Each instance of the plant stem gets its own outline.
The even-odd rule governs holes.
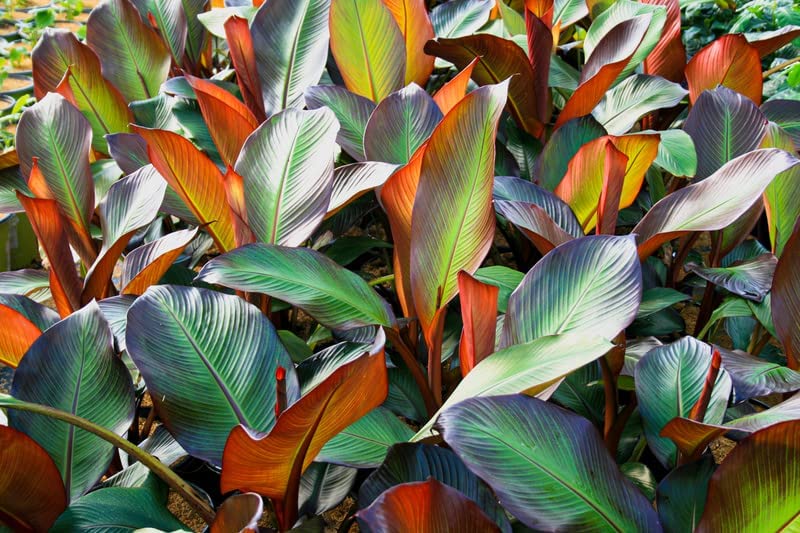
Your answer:
[[[428,416],[432,417],[439,408],[430,389],[425,375],[422,371],[413,353],[403,340],[398,330],[384,327],[384,330],[388,339],[393,345],[401,357],[411,373],[414,380],[420,392],[427,411]]]
[[[774,74],[791,65],[795,63],[800,62],[800,55],[791,59],[781,63],[772,68],[771,68],[763,73],[763,80]]]
[[[703,297],[695,326],[695,334],[704,329],[710,318],[714,308],[715,292],[716,285],[709,281],[707,281]],[[712,233],[712,246],[709,258],[709,266],[714,267],[718,267],[722,248],[722,230]]]
[[[605,400],[604,428],[603,435],[607,440],[609,436],[616,420],[618,406],[617,399],[616,380],[608,362],[604,356],[599,359],[601,368],[604,386]]]
[[[606,445],[613,458],[615,457],[617,452],[622,433],[624,430],[625,426],[633,413],[637,405],[637,399],[635,395],[633,395],[632,399],[618,415],[610,432],[606,438]]]
[[[91,433],[101,438],[134,457],[160,478],[171,488],[180,494],[189,505],[209,524],[213,522],[215,513],[208,503],[195,493],[191,486],[157,458],[113,432],[90,421],[67,412],[47,406],[18,400],[6,394],[0,394],[0,407],[2,407],[35,413],[66,422]]]
[[[368,283],[369,286],[374,286],[379,285],[385,283],[394,281],[396,275],[392,274],[388,274],[371,280]]]

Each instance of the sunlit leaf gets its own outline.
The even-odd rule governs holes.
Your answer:
[[[459,357],[462,376],[466,376],[479,362],[495,351],[495,327],[499,287],[481,282],[462,270],[458,275],[459,294],[461,303],[462,321],[464,325],[459,344]]]
[[[800,216],[800,167],[796,166],[777,175],[764,192],[763,199],[769,230],[769,234],[773,252],[777,257],[781,256],[784,248],[794,229],[796,222]],[[767,126],[765,135],[761,145],[762,148],[772,147],[781,149],[791,153],[795,151],[795,146],[789,134],[775,123],[770,122]]]
[[[656,110],[675,106],[689,93],[679,85],[656,76],[634,75],[627,78],[609,91],[591,113],[610,134],[621,135],[628,132],[641,117]]]
[[[157,283],[180,255],[186,247],[197,234],[197,229],[190,230],[179,230],[154,241],[139,247],[132,251],[125,257],[120,284],[122,294],[142,295],[148,287]]]
[[[340,124],[336,140],[341,147],[357,161],[363,161],[367,158],[364,153],[364,133],[371,114],[377,105],[367,98],[353,93],[342,87],[336,86],[314,86],[308,88],[305,93],[305,99],[308,109],[315,109],[326,107],[332,110]]]
[[[758,52],[753,46],[749,45],[745,37],[739,34],[728,34],[718,38],[695,54],[686,67],[685,72],[692,103],[697,101],[703,91],[715,89],[718,85],[722,85],[747,97],[757,105],[761,103],[762,91],[762,85],[761,64]]]
[[[405,46],[406,65],[405,80],[406,84],[414,82],[421,86],[425,85],[434,67],[434,58],[425,54],[423,48],[426,42],[434,37],[434,31],[424,0],[382,0],[389,10],[394,18],[403,35]]]

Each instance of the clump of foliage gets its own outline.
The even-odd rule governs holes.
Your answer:
[[[26,212],[49,267],[0,274],[0,362],[14,370],[9,394],[0,395],[7,417],[0,426],[0,521],[14,529],[69,531],[119,524],[120,528],[186,529],[166,508],[167,490],[177,492],[214,531],[323,528],[322,512],[337,508],[367,531],[502,531],[521,530],[722,531],[790,529],[798,524],[800,474],[800,230],[799,101],[763,99],[762,59],[800,36],[800,27],[720,36],[686,59],[678,1],[454,0],[428,5],[422,0],[268,0],[262,4],[212,8],[201,0],[103,0],[89,16],[85,43],[64,30],[46,29],[33,52],[36,104],[22,113],[14,153],[4,155],[0,204],[5,212]],[[736,446],[723,460],[708,449],[722,438]]]

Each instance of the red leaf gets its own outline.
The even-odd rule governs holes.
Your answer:
[[[433,97],[443,114],[447,114],[466,94],[469,81],[475,66],[481,59],[476,57],[460,71],[457,75],[442,86]]]
[[[458,281],[463,327],[460,341],[459,352],[460,364],[462,376],[466,376],[480,361],[495,351],[496,323],[499,287],[480,282],[467,272],[461,270],[458,275]]]
[[[657,75],[674,82],[679,83],[684,79],[684,70],[686,63],[686,53],[681,36],[681,18],[679,0],[641,0],[646,4],[664,6],[667,10],[667,17],[662,35],[658,43],[644,61],[643,66],[645,74]]]
[[[748,43],[744,36],[737,34],[729,34],[721,37],[699,51],[687,64],[685,72],[690,93],[690,99],[693,104],[703,91],[714,89],[719,85],[725,86],[749,98],[760,106],[762,95],[762,81],[761,64],[758,51]]]
[[[232,63],[237,75],[237,82],[239,86],[245,103],[260,123],[266,119],[260,81],[258,74],[254,49],[247,19],[236,16],[232,16],[225,22],[224,26]]]
[[[41,334],[41,330],[25,316],[14,309],[4,305],[0,305],[0,322],[3,326],[0,330],[0,363],[15,369],[28,349]]]
[[[603,184],[597,211],[597,234],[603,234],[614,235],[618,216],[628,160],[627,155],[617,149],[610,141],[605,147],[605,154],[603,166]]]
[[[534,83],[532,89],[535,94],[535,99],[537,111],[537,116],[543,122],[549,121],[551,108],[548,82],[551,57],[553,52],[553,35],[552,28],[553,0],[544,0],[533,6],[527,6],[525,12],[525,18],[528,48],[528,54],[533,71]],[[534,7],[536,11],[530,8]]]

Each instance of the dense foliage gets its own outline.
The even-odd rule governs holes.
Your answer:
[[[14,152],[2,155],[0,210],[29,217],[46,267],[0,273],[0,363],[14,371],[8,394],[0,393],[0,524],[15,530],[187,530],[166,505],[170,490],[215,531],[323,529],[335,507],[341,531],[356,523],[364,531],[777,531],[800,527],[800,330],[800,101],[791,100],[794,44],[800,28],[756,12],[741,34],[707,29],[707,44],[686,54],[678,0],[449,0],[279,0],[213,7],[204,0],[103,0],[89,15],[84,42],[66,30],[46,29],[32,53],[35,104],[21,113]],[[765,89],[773,73],[788,85]],[[770,14],[793,10],[773,1]]]

